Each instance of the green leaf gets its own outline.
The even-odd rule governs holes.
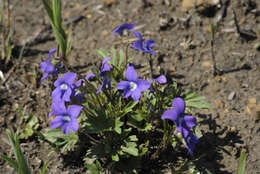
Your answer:
[[[114,130],[119,134],[121,134],[122,130],[121,131],[121,127],[124,123],[119,119],[121,118],[117,118],[115,119],[115,123]]]
[[[105,50],[99,49],[98,48],[97,52],[101,57],[102,55],[102,59],[108,57],[108,54]]]
[[[207,102],[205,101],[205,97],[203,96],[201,96],[195,92],[191,91],[187,92],[184,96],[184,99],[186,103],[187,108],[188,107],[192,107],[202,109],[211,109],[211,105]]]
[[[93,117],[88,117],[86,121],[85,123],[84,121],[84,126],[85,130],[89,133],[100,133],[105,131],[109,131],[113,129],[115,122],[114,124],[114,120],[106,118],[104,115],[98,115],[98,117],[92,118]]]
[[[122,64],[125,56],[124,55],[123,49],[122,51],[120,48],[119,55],[118,66],[120,67]]]
[[[18,166],[18,173],[20,170],[21,174],[30,174],[31,172],[29,168],[26,160],[20,148],[19,142],[18,140],[18,136],[14,136],[14,135],[11,131],[7,129],[6,131],[8,136],[9,141],[16,158]]]
[[[114,66],[118,66],[116,64],[117,55],[116,50],[113,46],[111,49],[112,57],[112,63]]]
[[[41,172],[41,174],[45,174],[47,169],[48,162],[44,162]]]
[[[118,160],[119,162],[119,158],[118,154],[114,154],[113,156],[112,154],[112,160],[117,162]]]
[[[91,164],[85,163],[86,168],[87,166],[88,172],[87,170],[86,174],[100,174],[100,172],[96,164]]]
[[[127,145],[127,147],[121,147],[122,151],[134,156],[138,156],[138,149],[135,147],[137,146],[135,142],[128,142]]]
[[[9,165],[10,165],[17,170],[18,170],[18,166],[17,162],[6,156],[2,154],[0,154],[0,158],[1,158],[9,163]]]
[[[195,128],[195,135],[199,138],[201,138],[203,135],[201,131],[199,126],[197,125]]]
[[[238,166],[237,174],[245,174],[246,172],[245,173],[246,169],[246,155],[245,151],[241,151],[240,157],[239,161]]]
[[[135,136],[137,135],[133,135],[131,136],[130,136],[127,138],[131,141],[138,141],[137,137]]]

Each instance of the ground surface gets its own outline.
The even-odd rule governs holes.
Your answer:
[[[86,75],[89,65],[101,63],[95,50],[99,48],[109,49],[120,40],[110,32],[117,26],[125,22],[136,22],[136,29],[155,41],[156,58],[154,64],[154,70],[156,74],[162,73],[167,74],[167,78],[176,81],[186,89],[192,89],[205,96],[208,102],[212,103],[213,109],[208,111],[198,111],[199,123],[203,130],[204,135],[197,146],[195,158],[200,158],[198,166],[206,167],[213,173],[231,174],[236,172],[238,158],[241,150],[245,150],[247,154],[247,174],[256,174],[260,172],[260,126],[259,117],[260,91],[260,53],[253,47],[260,39],[247,39],[240,36],[236,31],[232,9],[234,9],[237,17],[238,23],[241,28],[250,28],[255,31],[260,22],[260,2],[256,0],[231,1],[226,7],[226,15],[219,21],[215,40],[214,51],[218,68],[225,72],[218,76],[213,76],[213,66],[210,42],[211,38],[209,32],[210,24],[216,20],[224,8],[211,9],[201,14],[193,8],[186,12],[182,12],[181,1],[173,0],[153,0],[145,5],[141,0],[95,1],[78,0],[72,1],[65,0],[63,4],[64,9],[63,14],[66,22],[81,15],[83,19],[73,24],[73,48],[69,63]],[[0,82],[0,153],[11,154],[5,132],[5,128],[22,129],[20,116],[29,115],[36,115],[40,122],[40,130],[48,127],[48,114],[50,110],[50,98],[51,90],[48,83],[39,84],[40,72],[40,62],[46,59],[48,51],[55,46],[53,34],[43,29],[49,24],[41,1],[27,0],[23,2],[14,0],[12,15],[15,19],[15,34],[13,40],[15,45],[20,46],[27,43],[21,65],[14,70],[12,68],[19,60],[14,60],[10,66],[5,66],[1,63],[0,68],[8,78],[4,83]],[[68,159],[58,154],[49,159],[47,155],[52,148],[46,143],[38,142],[33,138],[21,143],[30,164],[37,171],[44,160],[50,160],[47,173],[81,173],[83,168],[78,162],[68,163]],[[148,66],[144,58],[133,49],[128,53],[134,57],[134,63]],[[8,173],[13,170],[0,159],[0,173]],[[35,40],[37,33],[44,31],[39,40]],[[22,112],[17,112],[22,107]],[[112,2],[108,6],[106,2]],[[145,68],[139,70],[145,72]]]

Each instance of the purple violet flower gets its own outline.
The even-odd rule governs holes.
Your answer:
[[[134,101],[138,101],[141,96],[141,92],[145,91],[146,90],[150,87],[150,83],[147,81],[142,79],[138,79],[138,75],[133,66],[129,65],[128,66],[125,72],[125,76],[128,81],[122,81],[117,84],[117,89],[122,90],[124,90],[124,98],[126,98],[130,96],[130,94]]]
[[[102,83],[100,87],[97,91],[96,93],[99,93],[104,87],[105,89],[106,85],[109,90],[111,87],[111,79],[108,75],[107,72],[111,70],[111,67],[105,62],[107,62],[112,59],[109,56],[108,58],[104,58],[102,62],[102,64],[99,76],[103,78]]]
[[[51,129],[60,127],[65,135],[69,133],[69,130],[76,131],[78,130],[79,126],[78,122],[76,119],[80,113],[80,112],[83,107],[78,105],[69,105],[67,109],[64,102],[53,102],[52,106],[52,110],[51,114],[57,116],[51,121],[50,126]]]
[[[114,34],[119,34],[121,37],[123,35],[123,31],[125,30],[129,30],[128,31],[133,29],[135,24],[136,23],[125,23],[121,25],[111,32]]]
[[[72,72],[67,72],[61,77],[60,75],[59,77],[54,83],[55,89],[52,93],[52,97],[54,101],[59,101],[61,100],[66,101],[70,101],[70,97],[72,93],[72,91],[74,87],[73,83],[76,78],[77,74]]]
[[[152,56],[156,56],[155,52],[152,49],[152,48],[154,45],[154,41],[152,40],[148,40],[144,41],[144,42],[143,44],[143,39],[141,34],[139,32],[135,31],[133,31],[134,35],[140,40],[135,41],[132,45],[132,47],[136,49],[145,52],[143,53],[148,53],[154,55]]]
[[[48,56],[48,57],[46,61],[41,63],[40,65],[41,69],[44,74],[41,79],[40,81],[42,82],[44,79],[48,79],[49,75],[53,74],[57,74],[58,73],[53,64],[51,63],[50,59],[51,55],[57,50],[54,48],[50,50]]]
[[[174,121],[176,124],[178,132],[180,132],[186,143],[186,146],[190,152],[190,149],[192,149],[192,142],[196,142],[194,137],[195,135],[189,135],[191,134],[191,128],[195,126],[196,126],[196,118],[193,116],[186,115],[184,114],[186,105],[184,100],[181,98],[175,98],[172,103],[172,105],[173,109],[166,110],[163,114],[162,116],[162,120],[167,119]],[[190,136],[190,138],[188,137]],[[191,138],[191,140],[189,139]]]

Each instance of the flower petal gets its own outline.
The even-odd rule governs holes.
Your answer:
[[[68,85],[72,85],[73,84],[75,79],[77,76],[77,74],[73,72],[68,72],[64,74],[62,78],[62,80],[68,84]]]
[[[121,25],[111,32],[114,34],[119,34],[121,37],[123,34],[123,30],[126,30],[124,29],[128,30],[128,31],[133,29],[135,24],[136,23],[125,23]]]
[[[133,31],[133,33],[138,39],[142,41],[143,39],[142,40],[142,35],[138,32],[137,31]]]
[[[124,95],[123,93],[124,97],[125,98],[129,97],[132,93],[133,92],[129,89],[131,88],[124,90]]]
[[[191,133],[185,138],[184,137],[185,143],[185,145],[191,155],[193,155],[195,146],[195,144],[199,143],[198,142],[198,137],[194,135]]]
[[[167,83],[167,80],[165,76],[163,75],[162,75],[155,79],[156,82],[160,84],[164,84]]]
[[[83,107],[78,105],[69,105],[67,111],[69,115],[73,118],[77,118],[80,112]]]
[[[76,83],[75,82],[73,86],[76,87],[80,87],[82,83],[82,79],[78,80]]]
[[[44,79],[48,79],[49,74],[47,73],[45,73],[41,78],[40,80],[41,84]]]
[[[70,101],[70,97],[72,93],[72,90],[69,86],[68,88],[65,92],[62,97],[62,100],[69,102]]]
[[[47,60],[49,60],[52,54],[54,54],[56,50],[56,48],[52,48],[54,49],[49,50],[49,52]]]
[[[52,115],[60,116],[63,115],[67,112],[66,108],[65,103],[64,101],[58,101],[60,102],[54,101],[53,100],[51,107],[52,107],[52,111],[49,115],[50,118]]]
[[[184,117],[185,125],[186,123],[187,127],[191,128],[195,126],[196,126],[196,118],[194,116],[190,116],[186,115]]]
[[[167,119],[174,121],[176,121],[177,120],[179,115],[177,114],[179,113],[175,113],[177,112],[173,109],[168,109],[170,110],[166,110],[163,114],[161,118],[162,120]]]
[[[141,92],[137,89],[136,90],[132,92],[131,97],[132,97],[134,101],[138,101],[141,96]]]
[[[63,81],[60,75],[59,75],[58,79],[54,82],[54,86],[56,87],[60,86],[60,85]]]
[[[137,87],[140,92],[142,92],[150,88],[151,83],[147,81],[142,79],[138,79],[137,82]]]
[[[130,84],[130,82],[126,81],[120,81],[117,85],[117,89],[121,90],[125,90],[129,88]]]
[[[94,73],[90,73],[84,77],[86,78],[84,79],[89,80],[89,78],[94,77],[95,77],[95,74]]]
[[[175,109],[178,115],[183,114],[185,112],[185,108],[186,106],[185,101],[181,98],[177,97],[179,98],[175,98],[172,103],[172,105],[174,109],[174,111]]]
[[[60,127],[64,124],[63,117],[64,116],[58,116],[56,117],[52,120],[50,124],[50,128],[52,129]]]
[[[111,69],[111,68],[106,62],[110,61],[111,59],[111,57],[106,57],[108,58],[104,58],[102,62],[101,73],[106,71],[110,71]]]
[[[79,127],[79,124],[77,120],[76,119],[72,119],[70,123],[70,129],[74,131],[77,131]]]
[[[70,129],[70,123],[67,123],[67,122],[63,124],[62,127],[61,127],[64,134],[68,134]]]
[[[125,76],[128,81],[136,81],[138,76],[137,73],[132,65],[128,65],[128,66],[125,72]]]
[[[144,43],[144,47],[149,50],[150,49],[154,46],[154,41],[152,40],[146,40]]]
[[[55,102],[59,102],[61,99],[62,92],[61,91],[59,87],[57,87],[57,89],[56,87],[52,93],[52,98]]]

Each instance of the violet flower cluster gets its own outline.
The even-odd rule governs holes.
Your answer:
[[[85,94],[81,93],[80,89],[82,85],[82,79],[75,81],[77,77],[77,74],[73,72],[67,72],[63,74],[59,74],[58,67],[57,69],[49,59],[56,50],[57,49],[51,49],[49,52],[48,57],[46,61],[41,63],[41,69],[44,74],[41,79],[41,83],[45,79],[47,79],[51,75],[59,75],[57,80],[54,83],[55,88],[52,93],[52,110],[49,115],[49,117],[56,116],[52,120],[50,124],[50,128],[61,128],[64,134],[68,134],[70,130],[74,131],[78,131],[79,125],[77,119],[83,107],[79,105],[72,104],[72,98],[76,98],[81,103]],[[142,92],[150,88],[153,80],[160,84],[166,83],[166,78],[162,75],[157,78],[152,80],[149,82],[145,80],[139,78],[133,66],[129,64],[125,72],[126,81],[121,81],[117,84],[116,88],[123,91],[124,98],[131,96],[134,101],[139,101]],[[113,68],[113,66],[108,62],[112,59],[109,56],[102,61],[99,77],[103,79],[102,80],[101,86],[97,89],[96,94],[100,93],[104,89],[111,90],[111,75],[110,73]],[[151,49],[154,45],[154,40],[149,40],[143,41],[141,34],[134,30],[134,35],[139,39],[132,44],[132,47],[136,49],[150,54],[155,55],[155,52]],[[124,30],[131,31],[134,27],[135,23],[125,23],[115,29],[112,33],[115,34],[123,35]],[[95,76],[92,72],[85,77],[86,81],[90,78]]]
[[[195,149],[195,144],[198,143],[198,137],[192,133],[191,128],[195,127],[196,125],[196,119],[194,116],[186,115],[185,114],[185,109],[186,105],[184,100],[181,98],[175,98],[172,103],[172,105],[173,109],[166,110],[163,114],[162,116],[162,120],[167,119],[174,121],[177,127],[177,131],[180,132],[185,142],[185,145],[191,155],[193,155],[194,147]]]
[[[50,112],[49,117],[56,116],[51,122],[50,125],[51,128],[58,128],[58,127],[62,129],[63,133],[68,134],[70,130],[75,131],[77,131],[79,126],[78,127],[78,122],[76,119],[80,113],[80,112],[83,107],[78,105],[69,105],[66,109],[66,102],[70,102],[72,97],[78,98],[79,99],[79,101],[82,96],[82,95],[78,89],[81,86],[82,80],[78,80],[77,82],[74,82],[77,76],[77,74],[73,72],[68,72],[58,77],[58,78],[54,83],[55,88],[52,93],[52,99],[53,101],[51,114]],[[55,49],[50,49],[48,57],[46,61],[41,63],[41,70],[42,70],[44,74],[42,78],[41,79],[41,83],[44,79],[48,79],[50,75],[58,74],[58,68],[54,68],[56,67],[51,63],[50,58],[52,54],[57,50]]]

